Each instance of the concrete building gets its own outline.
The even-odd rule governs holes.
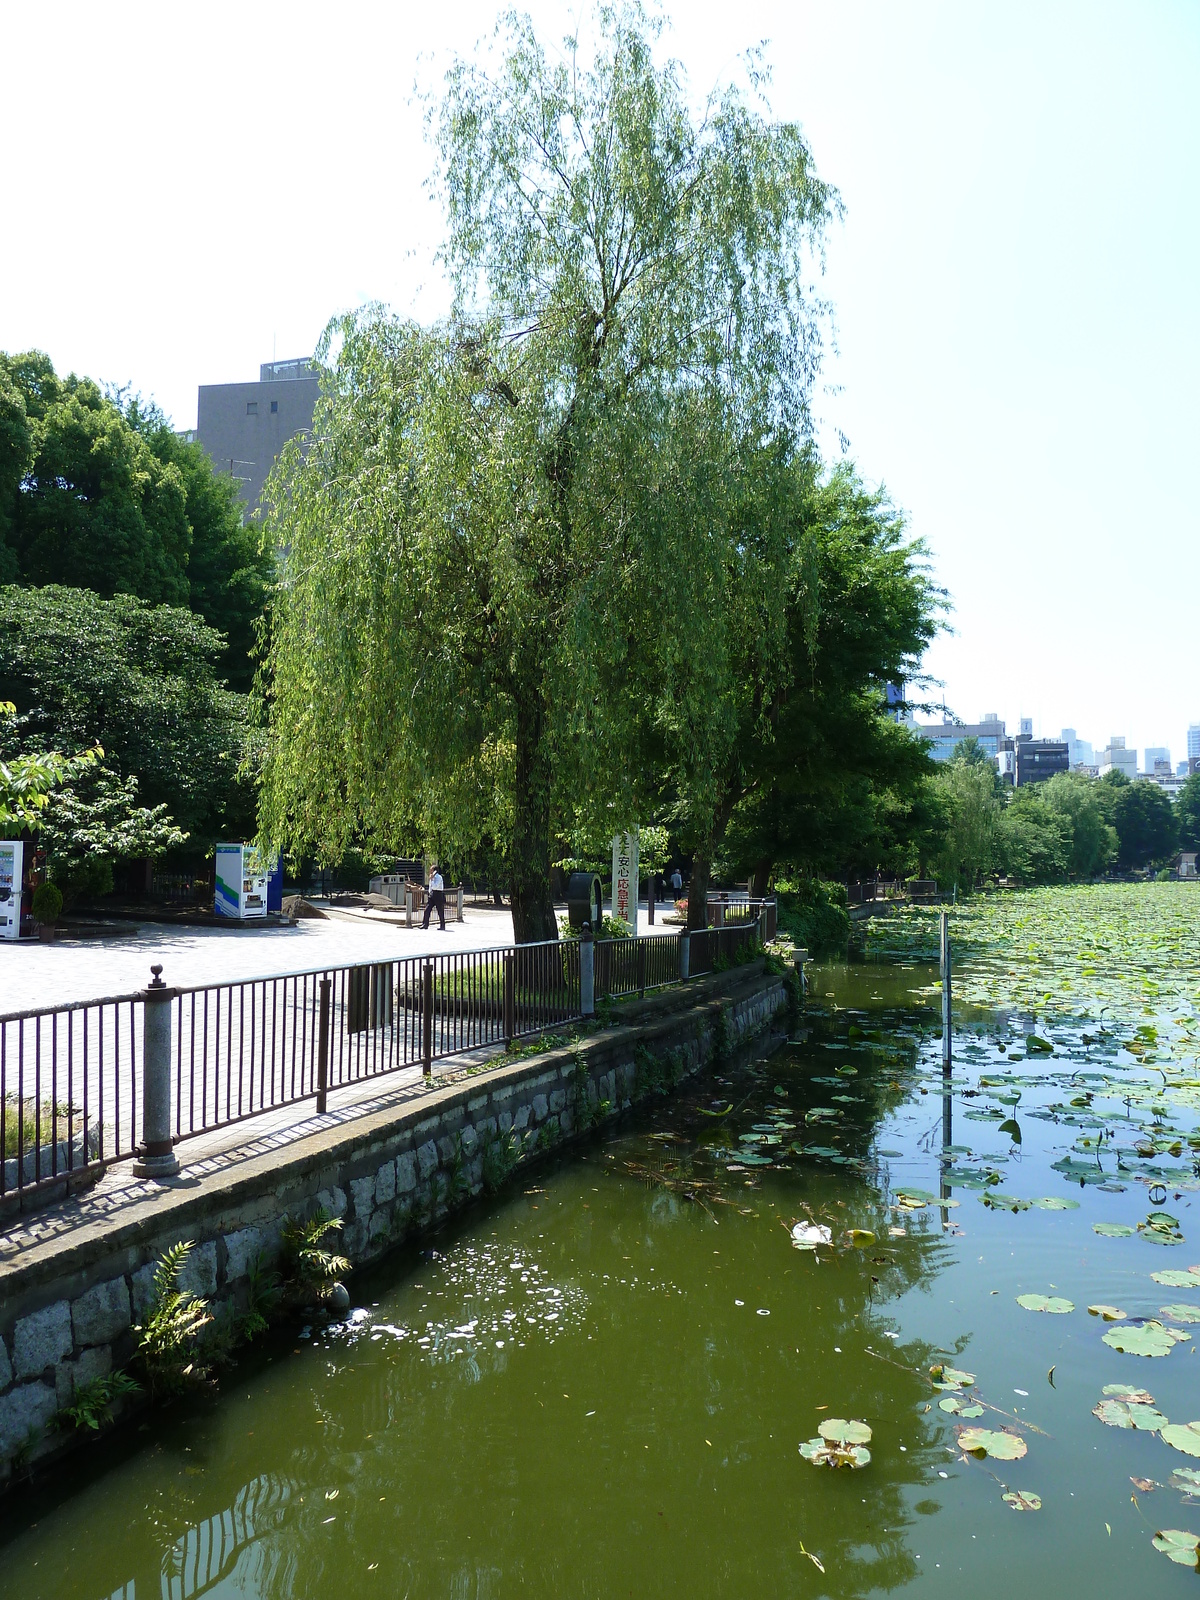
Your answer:
[[[1067,744],[1071,768],[1082,767],[1089,767],[1096,764],[1092,743],[1078,738],[1074,728],[1063,728],[1060,739]]]
[[[266,478],[285,443],[296,434],[310,431],[320,384],[315,370],[306,359],[262,363],[259,382],[199,386],[196,440],[205,448],[218,472],[228,472],[237,481],[248,517],[258,505]]]
[[[1187,755],[1189,759],[1200,759],[1200,723],[1189,725],[1187,732]]]
[[[1157,775],[1162,771],[1171,776],[1170,750],[1166,747],[1147,747],[1143,753],[1143,770],[1146,775]]]
[[[948,723],[929,725],[918,725],[916,731],[930,743],[929,755],[936,761],[947,761],[953,758],[955,749],[964,739],[975,738],[989,757],[997,758],[1002,750],[1012,744],[1005,736],[1005,723],[992,713],[988,713],[980,723],[974,725]]]
[[[1111,736],[1109,743],[1102,752],[1098,763],[1099,773],[1101,777],[1111,770],[1121,771],[1131,781],[1137,777],[1137,748],[1127,748],[1124,736]]]
[[[1070,765],[1068,744],[1063,741],[1037,740],[1020,736],[1015,742],[1015,779],[1017,786],[1046,781],[1059,772],[1066,772]]]

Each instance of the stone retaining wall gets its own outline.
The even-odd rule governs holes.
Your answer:
[[[113,1219],[99,1217],[33,1246],[0,1270],[0,1486],[9,1485],[33,1462],[73,1447],[80,1439],[72,1424],[56,1429],[55,1418],[81,1388],[132,1360],[135,1327],[151,1302],[153,1273],[164,1251],[183,1238],[195,1243],[181,1284],[214,1304],[245,1305],[252,1271],[276,1261],[287,1220],[308,1218],[320,1207],[344,1220],[340,1249],[357,1266],[376,1260],[397,1244],[429,1228],[485,1190],[495,1189],[514,1168],[614,1119],[640,1099],[669,1088],[713,1059],[766,1030],[787,1002],[783,984],[757,961],[621,1009],[622,1024],[568,1047],[491,1067],[387,1111],[371,1113],[217,1172],[171,1184]]]

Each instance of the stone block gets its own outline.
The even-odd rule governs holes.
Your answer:
[[[545,1094],[539,1093],[534,1096],[532,1102],[532,1109],[535,1120],[540,1123],[547,1117],[549,1110],[548,1098]]]
[[[146,1316],[153,1299],[153,1283],[157,1262],[151,1261],[133,1274],[131,1279],[132,1291],[133,1315],[138,1323]]]
[[[369,1220],[365,1217],[359,1217],[344,1228],[339,1252],[355,1261],[365,1249],[368,1241]]]
[[[417,1187],[417,1178],[416,1159],[413,1152],[409,1151],[403,1153],[396,1158],[396,1178],[398,1191],[407,1195]]]
[[[75,1343],[80,1346],[100,1345],[110,1342],[128,1329],[131,1322],[130,1294],[125,1279],[121,1277],[98,1284],[74,1301],[72,1308],[72,1317]]]
[[[64,1299],[18,1321],[14,1329],[13,1352],[13,1366],[17,1380],[38,1376],[70,1355],[74,1346],[69,1303]]]
[[[552,1113],[561,1112],[566,1104],[566,1093],[561,1089],[555,1089],[549,1096],[549,1108]]]
[[[514,1122],[512,1114],[508,1110],[500,1113],[498,1120],[498,1127],[501,1134],[506,1135],[512,1127]]]
[[[438,1151],[434,1142],[430,1140],[420,1146],[416,1153],[421,1178],[426,1180],[438,1165]]]
[[[374,1175],[355,1179],[350,1181],[350,1190],[355,1218],[367,1219],[375,1205],[376,1179]]]
[[[380,1167],[376,1176],[376,1203],[380,1205],[388,1204],[394,1199],[396,1191],[396,1166],[394,1161],[388,1161]]]
[[[511,1125],[519,1132],[523,1131],[529,1124],[531,1112],[529,1106],[525,1105],[520,1107],[512,1119]]]
[[[449,1135],[444,1135],[437,1141],[438,1153],[441,1161],[448,1166],[453,1166],[457,1159],[457,1144],[455,1138]]]
[[[478,1136],[483,1140],[496,1135],[499,1125],[496,1117],[488,1117],[481,1120],[477,1125]]]
[[[344,1217],[348,1208],[348,1201],[345,1191],[338,1186],[331,1189],[322,1189],[317,1196],[317,1205],[328,1214],[338,1218]]]
[[[43,1383],[33,1383],[14,1388],[0,1398],[0,1457],[10,1458],[30,1441],[31,1434],[35,1439],[45,1431],[58,1408],[55,1389]]]
[[[266,1241],[262,1230],[255,1227],[247,1227],[225,1235],[226,1257],[226,1282],[233,1282],[248,1276],[259,1257],[267,1254]]]
[[[177,1276],[177,1284],[180,1289],[205,1298],[215,1295],[217,1288],[217,1252],[215,1240],[194,1246],[183,1268]]]
[[[463,1128],[461,1135],[461,1149],[464,1157],[470,1159],[473,1155],[478,1144],[478,1137],[474,1126],[469,1124]]]
[[[112,1357],[110,1348],[105,1346],[86,1349],[77,1360],[60,1363],[55,1372],[56,1399],[60,1409],[72,1404],[77,1392],[98,1378],[105,1376],[112,1371]]]
[[[391,1228],[391,1207],[378,1207],[372,1215],[368,1228],[368,1243],[373,1244],[389,1235]]]
[[[12,1369],[4,1341],[0,1337],[0,1391],[5,1390],[12,1381]]]

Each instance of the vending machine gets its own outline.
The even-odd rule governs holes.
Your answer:
[[[214,899],[215,915],[240,920],[266,917],[267,911],[267,872],[259,851],[254,846],[245,844],[217,844],[216,849],[216,879]]]
[[[0,841],[0,938],[17,940],[20,934],[24,846],[22,842]]]

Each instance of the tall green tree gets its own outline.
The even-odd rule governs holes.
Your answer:
[[[996,771],[990,764],[968,759],[952,759],[940,766],[933,781],[945,809],[946,829],[944,840],[931,862],[935,877],[946,887],[972,890],[980,876],[993,870],[996,862],[996,838],[1001,809],[1001,796]]]
[[[519,941],[556,937],[549,878],[555,839],[590,811],[612,828],[634,820],[648,659],[677,698],[683,726],[726,723],[727,664],[712,620],[731,535],[726,470],[756,438],[803,435],[824,310],[808,288],[814,251],[838,200],[818,178],[798,127],[773,121],[734,88],[692,116],[678,64],[654,64],[654,30],[634,4],[600,13],[596,51],[546,52],[526,20],[506,18],[492,63],[457,62],[430,117],[448,226],[443,254],[456,294],[450,322],[426,332],[371,311],[334,325],[320,353],[328,372],[311,442],[287,452],[271,486],[277,544],[288,553],[274,619],[269,694],[271,737],[260,815],[271,841],[336,855],[359,832],[387,843],[413,831],[462,833],[475,826],[489,760],[511,799],[510,863],[514,928]],[[668,650],[653,635],[670,627],[677,639]]]
[[[1117,792],[1112,809],[1113,823],[1118,837],[1118,857],[1122,867],[1138,869],[1165,862],[1176,850],[1178,843],[1178,827],[1169,797],[1155,784],[1143,780],[1124,784]]]
[[[1179,832],[1179,842],[1182,848],[1191,851],[1200,851],[1200,772],[1189,775],[1175,803],[1175,814]]]
[[[34,589],[0,587],[0,698],[14,702],[21,710],[20,720],[0,726],[0,757],[6,760],[45,749],[75,751],[101,745],[107,769],[121,779],[137,778],[142,804],[152,809],[166,805],[172,820],[202,848],[216,837],[254,834],[253,788],[238,775],[243,761],[252,756],[254,736],[246,697],[224,689],[213,664],[221,649],[221,638],[188,610],[149,605],[125,594],[107,600],[88,590],[51,586]]]
[[[1077,773],[1056,773],[1037,789],[1047,806],[1068,817],[1071,823],[1071,875],[1080,878],[1089,878],[1104,872],[1116,858],[1118,844],[1116,831],[1106,819],[1099,800],[1094,780]]]

